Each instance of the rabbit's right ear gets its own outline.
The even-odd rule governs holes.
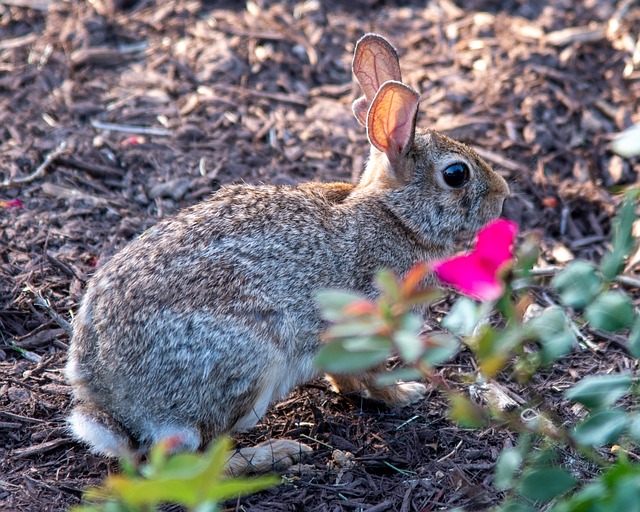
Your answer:
[[[353,104],[353,114],[362,125],[366,126],[367,111],[380,87],[387,81],[394,81],[401,82],[401,74],[398,57],[395,50],[387,40],[376,34],[369,33],[363,36],[356,44],[352,66],[353,72],[365,96],[356,100]]]
[[[407,85],[394,81],[390,81],[383,84],[378,91],[369,109],[367,119],[367,135],[371,144],[386,155],[395,173],[401,174],[404,168],[402,158],[413,143],[419,102],[419,94]],[[410,181],[408,176],[395,176],[405,182]]]

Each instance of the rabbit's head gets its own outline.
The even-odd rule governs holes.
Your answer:
[[[436,131],[415,128],[420,95],[402,81],[398,57],[392,46],[378,34],[366,34],[356,45],[352,70],[365,95],[353,103],[353,112],[357,120],[366,127],[371,149],[369,161],[357,188],[385,190],[396,212],[412,228],[438,244],[447,245],[476,232],[486,223],[500,215],[503,203],[510,192],[505,180],[488,166],[471,148]]]

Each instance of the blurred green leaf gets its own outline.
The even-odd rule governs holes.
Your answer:
[[[640,412],[634,412],[629,415],[629,434],[632,439],[635,443],[640,444]]]
[[[528,334],[525,330],[518,327],[508,329],[501,331],[497,331],[489,325],[484,325],[479,329],[480,333],[472,339],[468,340],[468,344],[472,349],[477,357],[481,372],[488,378],[494,377],[499,371],[503,369],[511,354],[511,351],[521,343],[526,338]]]
[[[326,320],[334,322],[342,320],[345,316],[343,310],[346,306],[356,301],[364,301],[367,299],[360,294],[339,290],[320,290],[316,295],[316,299],[320,307],[322,316]]]
[[[509,448],[502,451],[496,462],[494,480],[494,486],[497,490],[502,491],[509,489],[513,486],[513,482],[516,472],[520,469],[523,460],[520,451],[514,448]]]
[[[450,418],[461,426],[469,428],[476,428],[482,426],[486,423],[486,418],[483,409],[478,406],[465,397],[457,393],[449,393],[450,408],[448,414],[449,418]]]
[[[613,237],[612,242],[612,250],[605,254],[601,262],[601,270],[606,279],[611,280],[623,269],[625,259],[633,247],[633,242],[632,231],[633,223],[636,218],[635,210],[636,206],[637,191],[633,191],[628,193],[618,215],[612,222]]]
[[[588,305],[602,289],[603,283],[601,279],[596,272],[596,268],[590,263],[583,260],[574,260],[567,265],[562,271],[555,276],[551,283],[556,290],[563,304],[577,309],[581,309]]]
[[[596,446],[615,443],[623,432],[628,424],[628,417],[625,412],[618,410],[610,410],[594,413],[575,427],[572,437],[580,444],[586,446]]]
[[[105,483],[107,489],[112,490],[115,496],[119,497],[127,503],[133,505],[154,505],[162,503],[180,503],[189,506],[193,506],[197,501],[191,488],[184,480],[155,480],[129,479],[118,476],[114,476],[107,479]]]
[[[506,501],[508,502],[504,503],[493,511],[496,512],[536,512],[535,509],[525,504],[511,501]]]
[[[383,325],[379,319],[371,318],[371,319],[347,321],[333,325],[326,331],[326,336],[333,339],[370,336],[379,332]]]
[[[613,374],[611,375],[598,375],[586,378],[564,392],[564,394],[568,399],[581,403],[587,407],[593,409],[601,407],[605,407],[613,404],[620,398],[629,392],[632,382],[631,376],[627,374]]]
[[[542,349],[541,360],[541,364],[546,365],[558,359],[569,352],[576,342],[576,337],[568,325],[565,313],[559,308],[552,308],[546,310],[539,316],[529,322],[529,327],[533,329],[537,335]]]
[[[315,365],[325,371],[337,373],[351,373],[371,369],[383,362],[391,355],[391,345],[388,341],[389,349],[365,349],[354,351],[346,348],[350,340],[338,340],[322,347],[317,355],[315,359]]]
[[[630,326],[633,322],[635,317],[633,305],[627,295],[619,291],[607,291],[598,296],[592,303],[588,305],[585,311],[585,315],[587,319],[593,327],[607,331],[613,332]]]
[[[556,467],[548,467],[528,470],[523,476],[517,486],[517,490],[522,496],[535,501],[547,502],[566,492],[576,485],[576,481],[566,470]]]
[[[405,314],[402,318],[402,324],[400,329],[393,333],[392,337],[399,354],[403,361],[410,363],[417,361],[424,351],[423,343],[419,334],[422,328],[423,324],[422,318],[414,314]]]
[[[397,277],[391,270],[383,269],[378,272],[375,277],[375,282],[379,290],[390,299],[391,303],[396,303],[400,301],[401,295],[401,287]]]
[[[340,340],[340,342],[347,351],[352,352],[369,352],[373,350],[382,350],[391,353],[392,347],[391,341],[386,336],[368,336],[370,337],[352,338]]]
[[[640,315],[636,315],[635,319],[630,332],[627,343],[628,351],[634,358],[639,359],[640,357]]]
[[[232,498],[254,493],[264,490],[277,485],[280,479],[275,475],[268,475],[266,476],[257,476],[249,478],[236,478],[223,480],[214,485],[210,485],[206,490],[205,495],[209,500],[222,501]]]
[[[382,387],[395,384],[399,381],[403,381],[405,382],[419,380],[422,378],[422,374],[418,369],[412,368],[401,368],[390,371],[381,373],[376,376],[376,384]]]
[[[483,311],[479,304],[468,298],[464,297],[460,297],[456,302],[449,313],[442,321],[442,326],[453,333],[462,336],[468,336],[472,334],[476,326],[481,319]]]
[[[458,353],[460,349],[460,344],[456,337],[445,334],[437,334],[433,335],[429,335],[426,340],[424,354],[420,360],[428,366],[432,366],[443,363],[450,359]]]

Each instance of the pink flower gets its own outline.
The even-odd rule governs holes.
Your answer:
[[[0,207],[11,208],[16,208],[21,209],[23,206],[22,202],[18,199],[14,199],[12,200],[4,201],[0,201]]]
[[[500,278],[500,271],[514,259],[513,251],[514,239],[519,227],[516,223],[503,219],[499,219],[489,224],[479,231],[475,247],[471,253],[455,256],[449,259],[431,262],[430,267],[438,276],[441,281],[454,287],[462,293],[475,299],[489,301],[498,299],[504,291],[504,283]]]

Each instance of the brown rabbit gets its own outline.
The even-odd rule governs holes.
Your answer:
[[[205,201],[164,220],[124,248],[93,276],[75,319],[66,372],[77,401],[69,419],[74,434],[95,452],[115,457],[135,450],[142,451],[166,436],[179,435],[182,449],[195,450],[214,437],[254,427],[271,403],[319,374],[313,365],[324,327],[313,296],[322,288],[343,288],[374,296],[373,275],[385,266],[402,275],[418,261],[444,257],[456,251],[456,240],[473,235],[483,225],[500,214],[508,189],[506,182],[467,146],[432,130],[415,130],[419,95],[401,81],[397,54],[383,37],[367,33],[356,45],[353,69],[365,95],[354,103],[354,116],[366,126],[371,148],[370,159],[357,186],[341,183],[309,183],[299,186],[227,186]],[[229,459],[229,472],[262,471],[291,464],[310,448],[294,441],[277,440],[237,452]],[[417,382],[377,388],[372,374],[332,377],[333,385],[342,392],[358,391],[392,405],[406,405],[423,397],[426,388]]]

